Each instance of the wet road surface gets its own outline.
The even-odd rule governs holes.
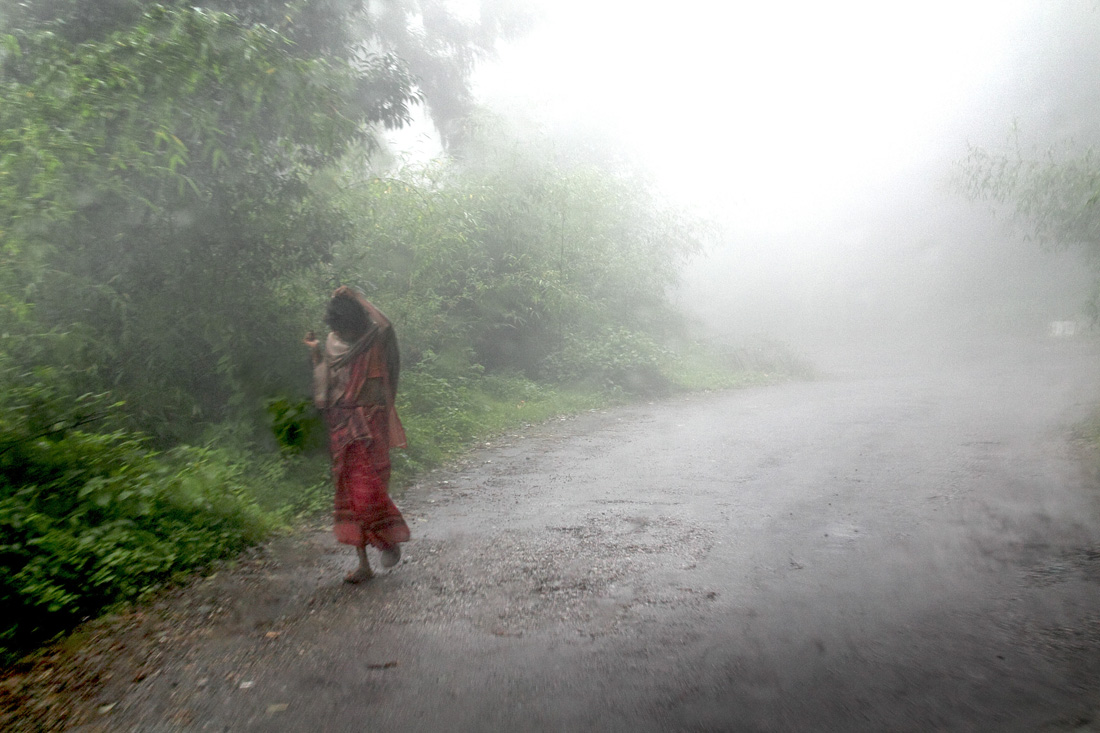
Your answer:
[[[997,731],[1096,730],[1100,711],[1100,489],[1078,452],[1071,430],[1094,409],[1100,394],[1100,346],[1090,341],[1034,342],[914,353],[867,364],[826,363],[814,381],[679,398],[553,421],[484,446],[458,468],[433,474],[399,501],[414,531],[401,565],[356,588],[339,582],[355,561],[324,529],[273,544],[248,563],[195,585],[162,614],[155,648],[138,674],[118,673],[102,690],[81,730],[192,731]]]

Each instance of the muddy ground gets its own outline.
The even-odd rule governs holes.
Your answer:
[[[137,614],[94,624],[52,659],[7,680],[8,694],[29,701],[2,722],[16,730],[145,731],[669,731],[1100,731],[1100,493],[1093,461],[1073,432],[1100,401],[1100,342],[1032,339],[921,348],[859,362],[850,353],[822,362],[818,380],[666,400],[552,421],[481,447],[465,463],[427,477],[399,501],[414,531],[402,564],[359,587],[340,582],[355,560],[322,525],[277,541]]]

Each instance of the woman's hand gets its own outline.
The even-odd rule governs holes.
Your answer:
[[[320,343],[315,334],[312,330],[306,332],[302,342],[310,349],[311,358],[315,364],[319,362],[322,356],[320,348]]]

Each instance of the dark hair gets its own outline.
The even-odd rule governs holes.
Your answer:
[[[371,323],[369,316],[361,304],[353,297],[341,293],[334,296],[327,305],[324,320],[329,327],[340,334],[357,339],[366,333]]]

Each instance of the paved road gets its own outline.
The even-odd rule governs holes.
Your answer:
[[[402,502],[415,533],[402,565],[362,587],[344,587],[338,578],[354,561],[321,531],[274,545],[242,567],[194,587],[159,617],[159,643],[138,674],[118,673],[103,689],[83,730],[378,731],[1019,731],[1100,729],[1100,710],[1100,490],[1075,451],[1070,430],[1100,399],[1100,346],[1094,342],[1051,341],[923,350],[861,364],[828,363],[816,381],[697,396],[590,414],[537,427],[481,450],[459,469],[431,476]]]

